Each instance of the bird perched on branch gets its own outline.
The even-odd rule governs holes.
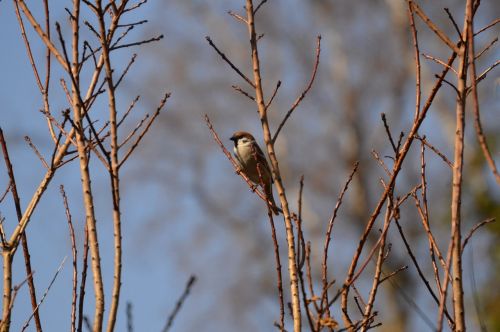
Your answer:
[[[272,189],[272,185],[273,181],[270,167],[262,150],[256,142],[254,137],[250,133],[243,131],[236,131],[230,139],[234,142],[234,154],[244,174],[254,183],[261,186],[270,202],[270,206],[273,212],[278,216],[278,209],[274,200]],[[260,168],[256,168],[258,164]]]

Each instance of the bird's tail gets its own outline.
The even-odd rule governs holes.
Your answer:
[[[282,209],[279,209],[275,202],[272,190],[272,187],[270,183],[267,187],[266,185],[264,189],[268,200],[268,203],[271,209],[275,215],[279,215],[279,211]]]

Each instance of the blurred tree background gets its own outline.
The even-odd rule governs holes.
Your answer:
[[[274,254],[265,208],[233,170],[213,140],[203,121],[203,114],[207,113],[227,145],[233,130],[244,130],[260,134],[260,124],[254,104],[230,87],[242,83],[204,40],[207,35],[249,74],[251,66],[246,28],[225,12],[242,10],[243,2],[229,1],[170,0],[152,2],[140,9],[149,22],[134,33],[145,36],[165,34],[163,41],[142,48],[132,73],[124,83],[122,108],[139,93],[141,107],[153,110],[166,87],[173,92],[168,107],[123,175],[125,224],[124,229],[124,300],[133,302],[136,325],[153,331],[161,326],[189,274],[197,274],[198,281],[175,323],[176,331],[261,331],[272,331],[278,312]],[[258,17],[259,32],[265,33],[260,45],[265,90],[269,96],[278,80],[282,81],[281,89],[270,111],[270,121],[275,127],[308,81],[314,60],[316,35],[322,35],[322,51],[318,75],[313,88],[280,135],[276,148],[292,206],[296,207],[300,175],[305,175],[304,207],[304,230],[312,242],[313,276],[320,277],[319,255],[322,250],[325,229],[338,194],[355,161],[360,160],[360,171],[348,193],[335,228],[329,264],[331,272],[341,284],[360,234],[382,190],[379,179],[384,173],[370,153],[375,149],[382,157],[390,153],[380,115],[384,111],[393,132],[407,131],[413,119],[415,96],[414,57],[405,1],[396,0],[358,1],[336,0],[268,0]],[[498,221],[480,230],[472,239],[464,258],[467,322],[470,330],[479,330],[481,321],[492,331],[499,330],[500,227]],[[391,283],[385,283],[375,306],[384,331],[418,331],[430,329],[427,321],[435,322],[436,307],[411,265]],[[478,145],[470,114],[467,118],[463,207],[464,232],[486,217],[500,217],[500,190],[490,173]],[[447,165],[427,149],[431,225],[443,244],[449,237],[451,174]],[[443,86],[420,132],[449,158],[453,153],[455,95],[449,86]],[[483,123],[495,158],[499,161],[500,131],[500,78],[497,70],[489,74],[479,87]],[[413,203],[406,203],[401,210],[401,221],[428,274],[432,276],[431,263],[426,261],[428,245]],[[24,134],[36,136],[43,126],[15,125],[16,101],[6,97],[7,82],[2,79],[2,127],[20,143]],[[447,1],[422,1],[421,6],[440,27],[452,35],[454,30],[443,7],[447,7],[461,23],[464,2]],[[415,144],[398,183],[399,195],[403,195],[420,181],[419,145]],[[417,20],[421,52],[440,58],[447,57],[448,52],[430,30]],[[408,263],[408,256],[397,231],[392,229],[389,236],[392,248],[388,264],[393,270]],[[500,2],[484,1],[477,14],[476,29],[490,23],[500,11]],[[441,71],[440,65],[422,58],[423,97],[429,92],[434,73]],[[500,33],[498,26],[479,36],[476,48],[481,49]],[[477,64],[480,71],[499,58],[498,48],[492,48]],[[52,302],[48,299],[42,313],[50,311],[65,296],[55,289]],[[47,202],[39,216],[48,219],[47,207],[56,206],[62,217],[64,212],[57,198]],[[70,252],[65,230],[56,233],[62,244],[52,244],[59,250]],[[284,226],[277,220],[280,248],[285,255]],[[28,159],[25,144],[17,144],[19,164]],[[32,226],[30,236],[48,238],[47,230],[37,233],[38,226]],[[370,288],[370,280],[358,284],[362,292]],[[43,255],[34,255],[42,271]],[[124,302],[118,319],[124,320]],[[0,11],[11,10],[3,1]],[[140,291],[134,288],[141,283],[147,283]],[[39,106],[25,105],[31,112]],[[75,188],[74,203],[79,199]],[[25,174],[33,171],[26,165]]]

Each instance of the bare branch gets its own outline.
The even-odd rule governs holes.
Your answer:
[[[406,265],[401,267],[396,270],[385,276],[380,280],[380,283],[382,283],[390,278],[394,276],[400,272],[405,270],[409,267]]]
[[[481,123],[479,105],[479,99],[477,89],[477,77],[475,61],[475,46],[472,22],[467,25],[468,46],[469,58],[469,68],[471,80],[471,87],[473,103],[474,121],[477,137],[484,156],[495,178],[498,185],[500,186],[500,173],[499,173],[495,162],[491,154]]]
[[[25,136],[24,138],[25,140],[35,153],[42,163],[44,167],[48,170],[49,168],[49,166],[39,151],[33,143],[30,137],[29,136]]]
[[[172,325],[174,320],[181,308],[184,302],[189,294],[191,290],[191,289],[196,281],[196,276],[192,275],[189,279],[187,283],[184,291],[180,298],[178,300],[174,309],[170,314],[167,321],[166,325],[162,331],[164,332],[168,332],[170,329]]]
[[[143,130],[122,159],[118,164],[118,168],[120,168],[129,157],[138,145],[151,126],[155,119],[156,119],[160,112],[163,108],[168,98],[170,97],[170,93],[165,93],[165,94],[158,107],[155,113],[153,114]]]
[[[76,242],[74,230],[72,221],[72,217],[70,211],[66,194],[63,185],[60,185],[60,192],[62,196],[68,225],[71,242],[72,252],[73,274],[72,302],[71,309],[71,330],[72,332],[76,331],[76,313],[77,291],[77,285],[78,281],[77,278],[78,274],[77,269],[77,255]]]
[[[15,0],[17,4],[21,7],[21,9],[28,19],[30,23],[38,34],[47,47],[56,58],[65,71],[68,71],[69,69],[64,59],[60,53],[57,49],[53,44],[49,37],[43,30],[32,14],[23,0]]]
[[[500,23],[500,18],[497,18],[487,25],[476,32],[474,33],[474,37],[475,36],[483,32],[497,24]]]
[[[461,250],[463,255],[463,252],[468,242],[475,232],[477,230],[483,226],[489,223],[495,222],[497,220],[494,218],[489,218],[477,224],[470,230],[468,234],[465,238],[462,244],[462,248]]]
[[[317,36],[317,40],[316,55],[314,64],[310,80],[306,87],[295,101],[289,110],[286,114],[275,133],[272,139],[272,143],[274,144],[281,130],[288,119],[291,115],[293,111],[297,108],[311,88],[315,80],[316,75],[319,64],[319,60],[321,49],[321,36]]]
[[[136,42],[118,45],[110,47],[110,51],[113,51],[122,48],[126,48],[134,46],[137,46],[153,42],[155,42],[159,41],[164,38],[164,35],[163,34],[156,37],[152,37],[152,38]]]
[[[67,256],[65,256],[62,261],[55,273],[52,279],[47,288],[42,296],[40,301],[34,311],[30,316],[26,322],[24,324],[21,331],[25,331],[34,315],[38,312],[39,308],[45,299],[52,286],[57,278],[57,277],[59,273],[62,269],[67,258]]]
[[[413,1],[409,1],[414,11],[427,25],[448,47],[456,53],[458,54],[459,53],[459,49],[449,38],[442,30],[437,27],[434,23],[423,11],[418,5],[417,3]]]
[[[278,81],[272,95],[270,99],[266,105],[266,111],[268,110],[274,99],[277,94],[278,90],[279,89],[281,85],[281,81]]]
[[[117,122],[117,127],[119,127],[123,122],[129,114],[134,107],[138,100],[139,100],[140,96],[136,96],[134,100],[132,101],[127,110],[124,114],[122,118]]]
[[[448,68],[456,74],[457,74],[457,72],[453,67],[448,65],[448,64],[441,60],[430,55],[428,55],[424,53],[421,54],[425,57],[425,58],[433,61],[443,66]]]
[[[260,0],[262,1],[258,4],[254,10],[253,15],[255,15],[258,11],[268,0]]]
[[[246,25],[247,24],[248,24],[245,18],[242,17],[242,16],[231,11],[228,11],[227,13],[234,18],[239,21]]]
[[[248,98],[253,101],[255,101],[255,97],[254,97],[240,87],[236,85],[232,85],[232,88],[238,92],[239,92]]]
[[[416,134],[415,137],[415,138],[419,140],[428,147],[434,152],[451,168],[453,168],[453,164],[452,163],[442,152],[427,141],[425,137],[420,137],[420,136]]]
[[[220,51],[209,36],[206,36],[206,39],[209,44],[222,58],[225,62],[229,64],[232,69],[241,77],[252,87],[255,88],[254,84],[246,75],[242,73],[240,69],[235,66],[222,51]]]

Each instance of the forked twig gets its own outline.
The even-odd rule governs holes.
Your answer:
[[[159,105],[144,128],[130,148],[126,153],[125,155],[119,163],[117,168],[120,168],[129,157],[138,145],[153,123],[163,108],[167,100],[170,96],[170,93],[165,93],[165,94]]]

